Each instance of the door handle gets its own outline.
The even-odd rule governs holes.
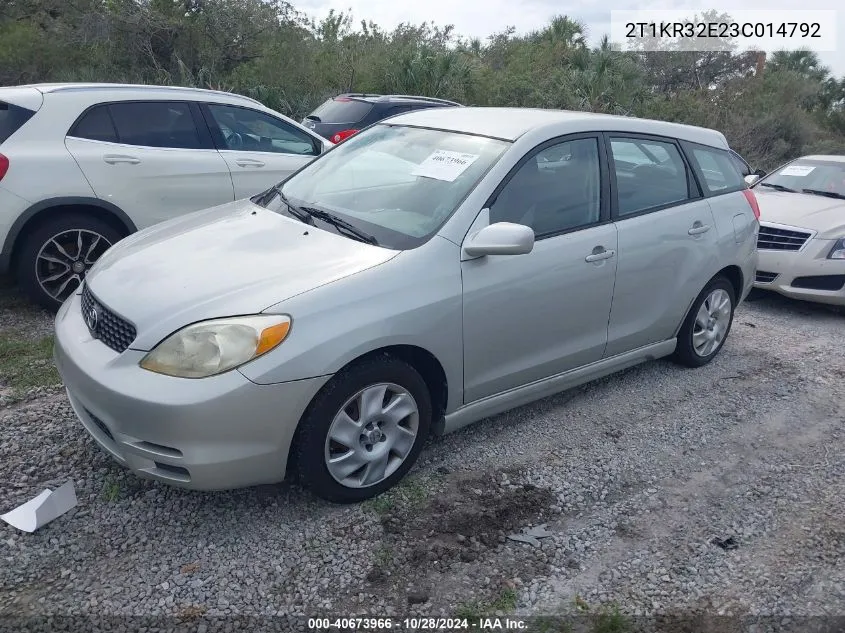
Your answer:
[[[689,235],[697,235],[705,233],[710,230],[710,225],[704,225],[700,222],[695,222],[692,228],[689,229],[688,232]]]
[[[121,163],[130,164],[138,164],[142,161],[140,159],[133,156],[125,155],[112,154],[108,154],[103,157],[104,162],[112,165]]]
[[[585,261],[590,263],[605,260],[610,258],[615,255],[615,250],[606,250],[601,247],[596,248],[602,248],[602,250],[598,251],[595,248],[593,253],[585,257]]]
[[[235,161],[237,165],[243,167],[257,167],[259,168],[265,166],[265,163],[259,160],[251,159],[239,159]]]

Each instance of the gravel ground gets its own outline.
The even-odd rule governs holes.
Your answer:
[[[705,613],[714,615],[845,616],[845,355],[845,313],[768,296],[740,307],[727,346],[711,365],[690,371],[663,361],[653,362],[482,422],[453,435],[431,441],[406,483],[376,500],[352,507],[332,507],[287,484],[223,493],[187,492],[130,476],[97,449],[76,421],[61,389],[50,386],[5,395],[0,414],[0,513],[49,488],[74,480],[80,506],[32,535],[0,523],[0,615],[67,614],[166,615],[191,620],[230,615],[395,615],[574,614],[616,609],[625,616]],[[51,317],[6,295],[0,298],[0,332],[15,330],[35,337],[50,333]],[[506,535],[541,524],[551,533],[536,546],[505,539]]]

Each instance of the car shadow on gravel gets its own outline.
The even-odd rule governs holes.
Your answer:
[[[756,289],[746,298],[746,302],[773,314],[780,312],[788,312],[803,316],[825,319],[833,319],[845,317],[845,307],[792,299],[773,292]]]

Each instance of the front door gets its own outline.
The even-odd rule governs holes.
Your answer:
[[[249,198],[280,182],[315,158],[319,154],[321,142],[287,122],[263,112],[244,107],[218,104],[204,106],[206,117],[222,156],[230,169],[234,185],[236,199]]]
[[[607,326],[615,281],[617,240],[616,227],[608,221],[608,190],[602,158],[603,149],[597,137],[580,135],[545,144],[529,153],[510,175],[489,206],[490,223],[511,222],[529,225],[535,230],[535,247],[527,255],[489,256],[462,262],[464,309],[465,404],[602,359],[607,339]]]

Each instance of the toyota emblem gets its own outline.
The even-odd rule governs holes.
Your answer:
[[[96,336],[99,317],[98,309],[93,305],[85,314],[84,320],[92,335]]]

